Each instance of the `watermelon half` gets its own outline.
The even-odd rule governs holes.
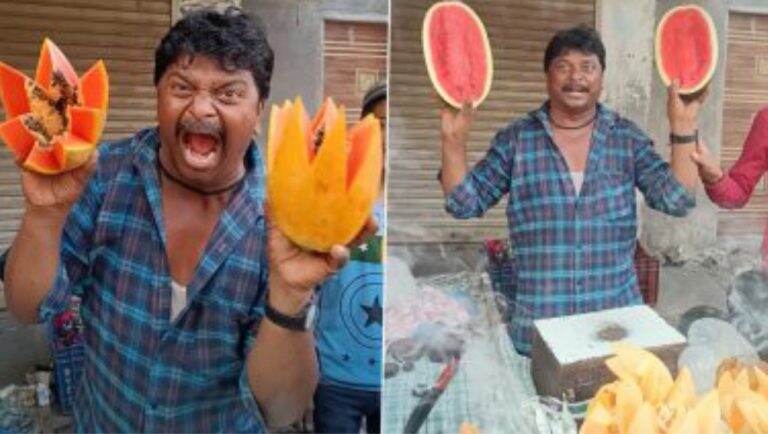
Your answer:
[[[490,46],[484,25],[476,13],[464,3],[457,1],[445,1],[434,4],[427,12],[423,21],[422,32],[422,45],[428,73],[433,85],[442,99],[458,109],[467,101],[471,102],[473,107],[477,107],[487,96],[491,86],[493,71],[493,60]]]
[[[672,9],[663,16],[657,28],[655,39],[655,57],[657,69],[665,85],[669,86],[674,78],[679,81],[679,93],[685,95],[693,94],[706,87],[715,72],[718,55],[718,44],[717,31],[709,14],[699,6],[693,5],[684,5]]]

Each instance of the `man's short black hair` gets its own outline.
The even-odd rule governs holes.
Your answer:
[[[599,33],[592,27],[585,25],[582,25],[572,28],[560,31],[551,39],[546,49],[544,59],[544,72],[548,71],[553,60],[569,51],[574,50],[589,54],[595,54],[598,58],[603,71],[605,71],[606,66],[605,61],[605,48],[601,40]]]
[[[204,55],[218,60],[223,68],[230,71],[240,69],[249,70],[252,74],[262,100],[268,98],[274,61],[274,54],[268,42],[264,25],[258,17],[252,17],[235,7],[231,7],[222,12],[212,8],[202,8],[191,11],[176,23],[163,38],[155,52],[154,82],[156,86],[168,67],[182,56]]]

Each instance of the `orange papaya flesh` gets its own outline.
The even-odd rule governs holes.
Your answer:
[[[0,94],[7,119],[29,112],[30,109],[27,94],[27,81],[30,81],[24,74],[12,67],[0,61]]]
[[[87,162],[101,136],[105,125],[109,86],[106,68],[102,61],[98,61],[79,79],[63,52],[47,38],[42,44],[34,81],[12,67],[0,62],[0,93],[7,120],[0,125],[0,138],[14,155],[18,164],[27,169],[43,174],[54,174],[73,169]]]
[[[105,64],[100,60],[95,64],[82,76],[78,87],[79,95],[79,99],[83,106],[98,109],[106,112],[108,105],[108,100],[109,88],[108,77]]]
[[[36,139],[34,135],[24,126],[25,115],[21,115],[8,120],[0,124],[0,138],[14,155],[15,160],[18,164],[22,163],[35,145]]]
[[[53,151],[59,167],[62,171],[70,170],[84,164],[89,158],[96,146],[94,143],[86,141],[72,134],[69,133],[64,136],[57,139],[53,145]]]
[[[75,99],[77,94],[76,90],[78,83],[78,78],[76,73],[69,61],[57,45],[46,37],[41,48],[35,75],[35,81],[47,92],[56,98]]]
[[[38,146],[34,146],[22,164],[23,168],[45,175],[53,175],[61,172],[61,166],[52,146],[45,148]]]
[[[298,97],[294,103],[287,102],[281,107],[272,107],[267,151],[268,159],[267,193],[273,220],[277,227],[293,242],[310,250],[327,251],[335,244],[347,244],[361,230],[379,193],[382,164],[382,153],[380,123],[372,119],[360,121],[347,131],[344,107],[337,107],[330,98],[323,104],[315,117],[310,119]]]
[[[68,132],[86,142],[96,143],[102,134],[104,126],[104,120],[103,111],[92,108],[80,106],[69,107],[69,123]]]

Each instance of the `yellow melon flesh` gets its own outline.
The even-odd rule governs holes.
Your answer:
[[[580,430],[580,434],[610,434],[612,426],[615,424],[614,418],[609,410],[601,404],[597,403],[591,410],[590,414],[586,417],[585,421]]]
[[[683,367],[680,371],[666,399],[666,404],[674,408],[684,408],[693,404],[696,399],[695,385],[690,371],[687,367]]]
[[[627,433],[638,410],[643,402],[642,392],[635,382],[630,380],[620,380],[616,389],[616,417],[620,433]]]
[[[653,406],[647,402],[641,404],[633,418],[633,419],[626,432],[628,434],[656,434],[659,432],[657,420],[657,413]]]
[[[267,180],[268,199],[273,221],[282,232],[295,243],[310,250],[326,252],[335,244],[347,244],[359,233],[369,216],[380,189],[382,160],[380,124],[370,119],[361,121],[347,132],[343,107],[336,107],[332,100],[327,100],[317,116],[310,122],[299,97],[293,104],[287,102],[280,108],[273,108],[270,120],[267,156],[268,175]],[[319,149],[315,150],[315,143],[319,143]]]

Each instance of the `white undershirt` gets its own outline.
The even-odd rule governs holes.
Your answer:
[[[583,171],[581,172],[570,172],[575,189],[576,190],[576,194],[579,195],[583,185],[584,179],[584,173]]]
[[[182,285],[178,283],[174,280],[171,280],[172,297],[171,304],[171,321],[174,321],[186,305],[187,301],[187,287]]]

